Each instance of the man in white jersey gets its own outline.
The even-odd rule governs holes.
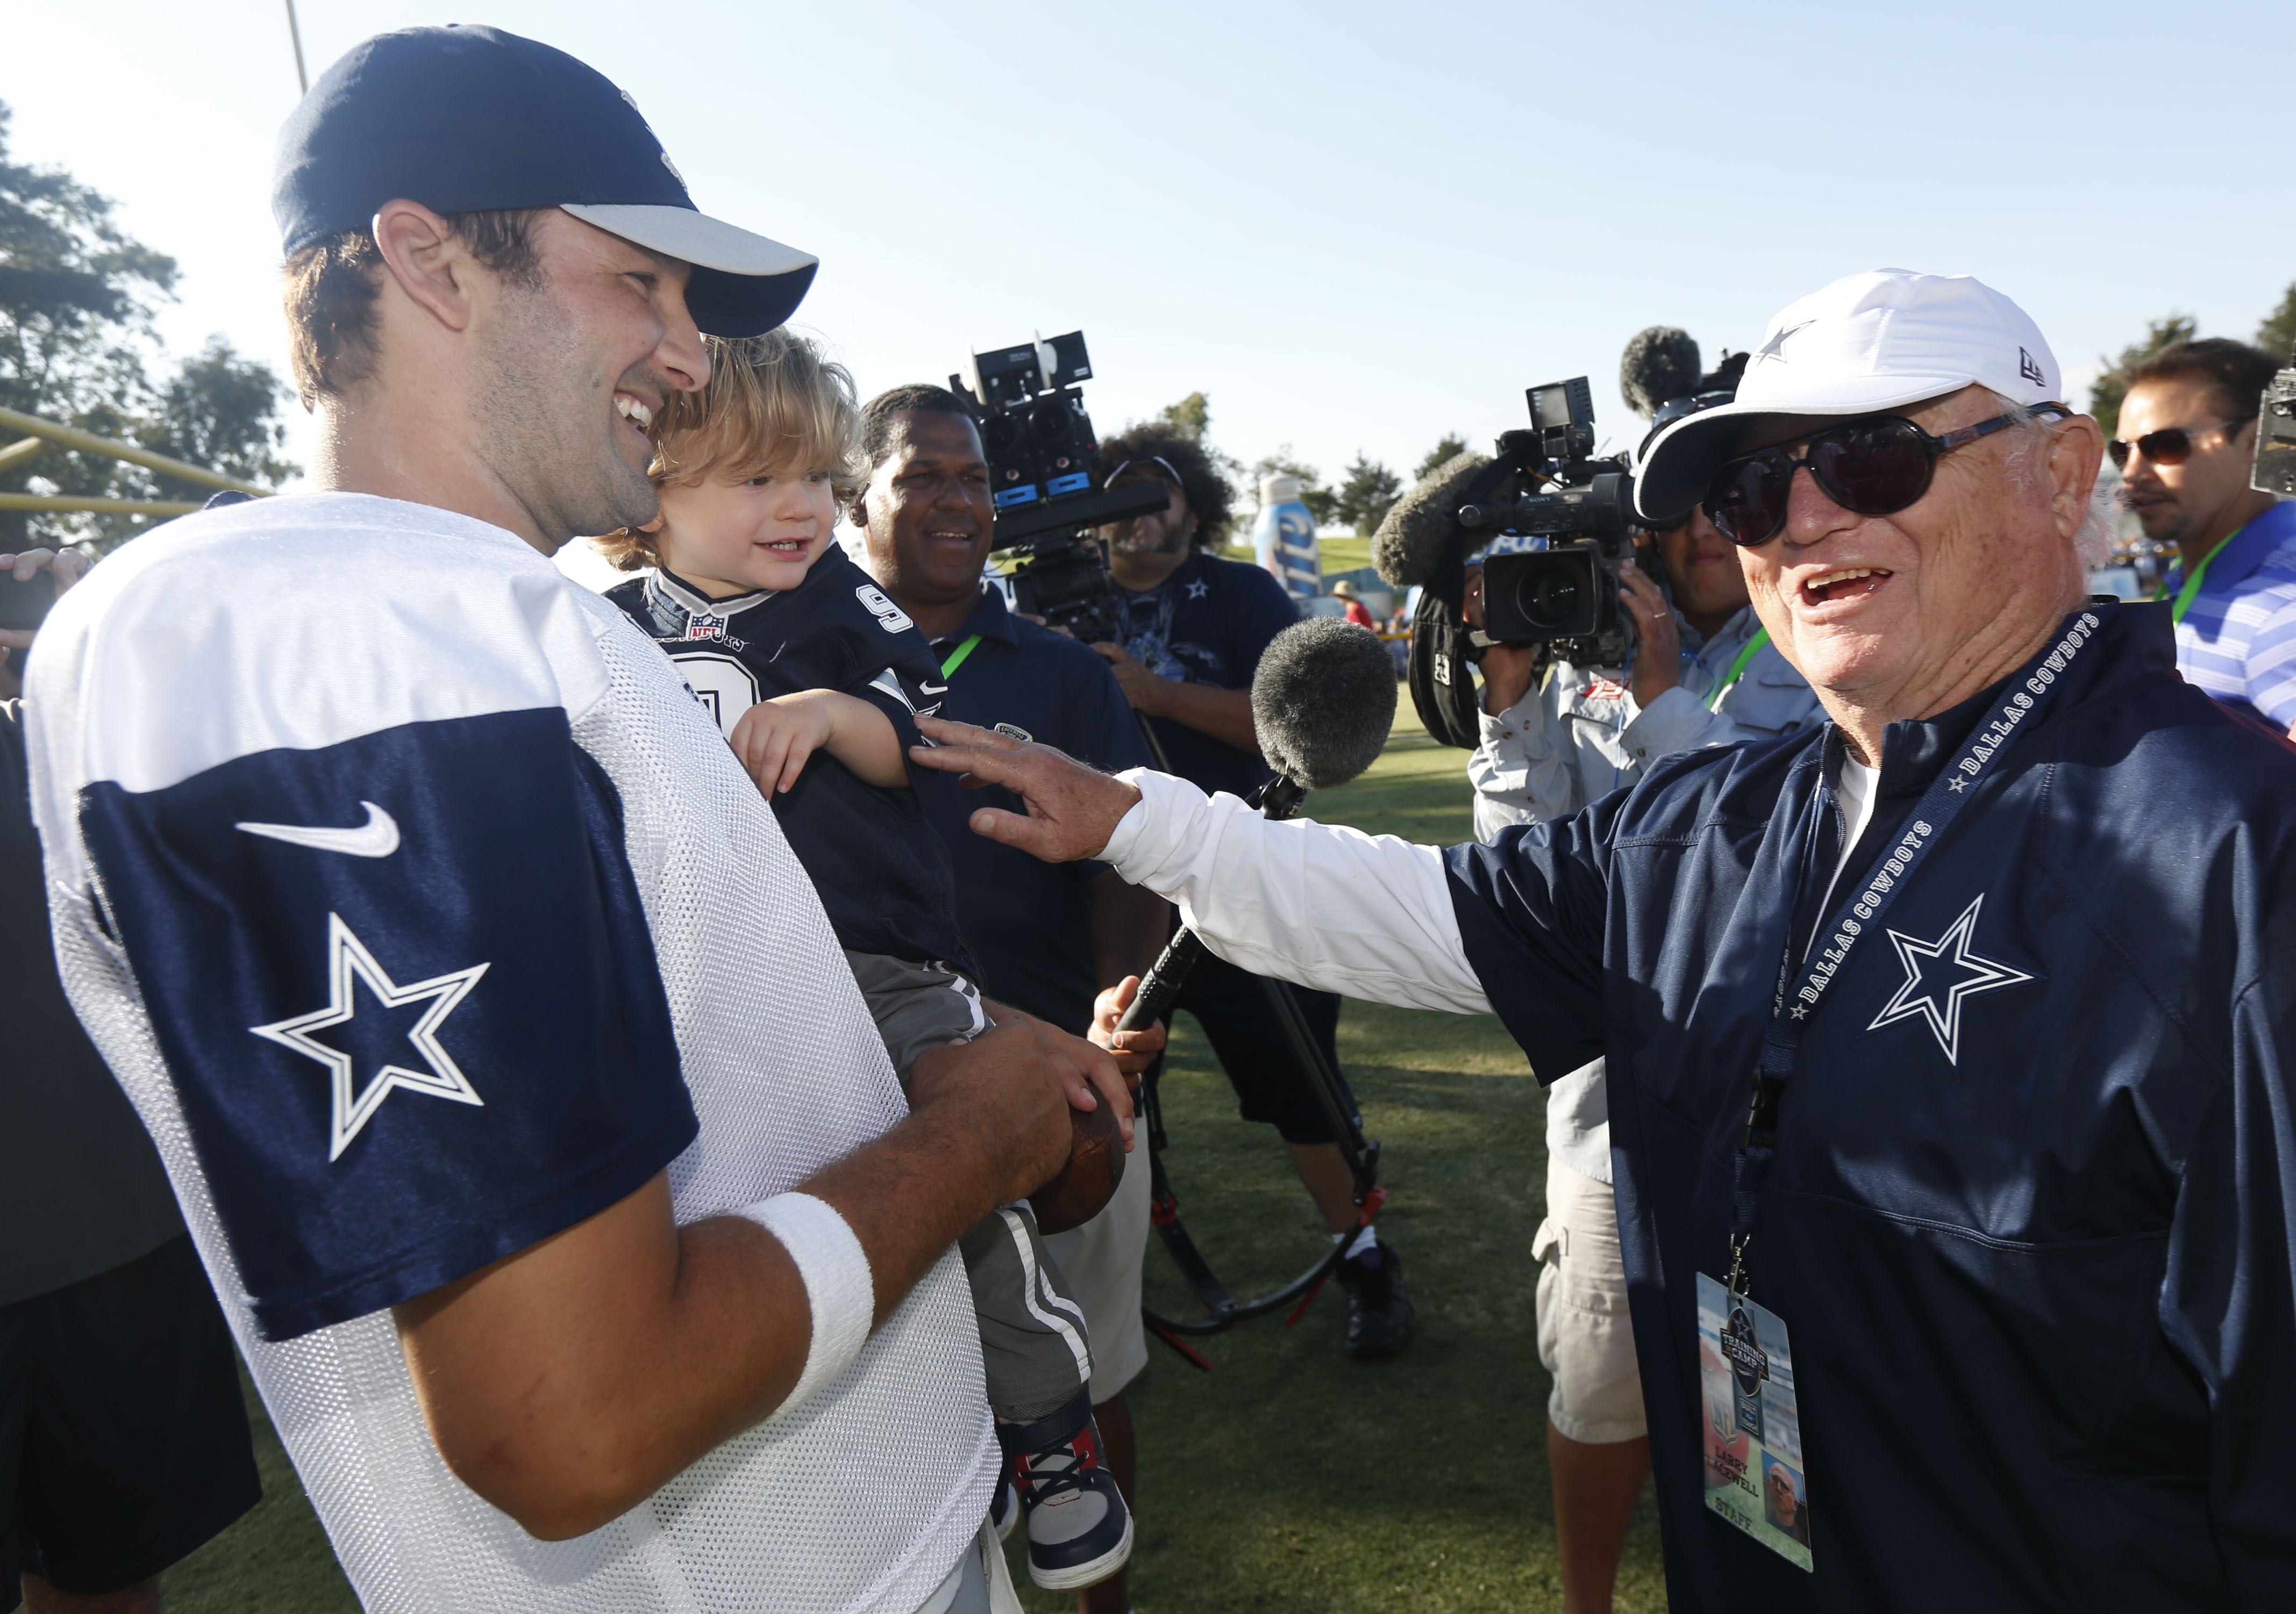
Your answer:
[[[955,1236],[995,1206],[1029,1193],[1067,1159],[1070,1107],[1123,1102],[1113,1064],[1089,1045],[1028,1021],[920,1060],[906,1106],[817,899],[759,795],[666,660],[611,604],[563,580],[546,557],[569,537],[651,520],[646,422],[708,377],[698,328],[740,337],[779,325],[811,281],[813,258],[700,215],[636,106],[594,70],[553,49],[488,29],[421,29],[368,40],[327,72],[286,126],[276,190],[299,385],[323,421],[314,497],[245,504],[182,520],[103,567],[52,617],[29,673],[34,793],[64,978],[75,1005],[154,1136],[259,1388],[350,1577],[370,1610],[811,1610],[896,1614],[1014,1606],[980,1529],[997,1458]]]

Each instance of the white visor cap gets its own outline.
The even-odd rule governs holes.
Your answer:
[[[1969,275],[1932,275],[1899,269],[1882,269],[1848,276],[1797,300],[1774,316],[1749,361],[1733,402],[1677,420],[1653,437],[1642,455],[1636,479],[1636,507],[1645,520],[1677,518],[1704,496],[1714,473],[1734,451],[1749,416],[1853,416],[1905,407],[1978,384],[2024,406],[2061,401],[2062,374],[2053,353],[2031,318],[2011,299]]]

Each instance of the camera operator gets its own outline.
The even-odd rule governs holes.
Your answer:
[[[1828,725],[1780,741],[1684,752],[1574,815],[1444,852],[1310,823],[1279,823],[1155,772],[1110,779],[1043,748],[929,720],[921,764],[1014,788],[1029,815],[978,814],[978,831],[1052,858],[1092,856],[1175,900],[1210,947],[1243,966],[1399,1004],[1499,1014],[1538,1073],[1607,1059],[1619,1216],[1674,1609],[1682,1614],[2137,1607],[2203,1614],[2296,1607],[2296,1094],[2285,1053],[2296,1041],[2296,753],[2178,678],[2168,609],[2087,595],[2107,534],[2091,503],[2103,433],[2058,399],[2062,377],[2039,329],[2012,301],[1969,277],[1881,270],[1838,280],[1775,315],[1733,403],[1671,422],[1642,457],[1633,502],[1645,520],[1699,504],[1734,543],[1761,619],[1826,706]],[[1793,1518],[1762,1495],[1781,1466]]]
[[[1258,749],[1249,686],[1267,643],[1300,618],[1279,582],[1255,565],[1226,560],[1213,553],[1229,527],[1233,489],[1198,442],[1146,425],[1105,440],[1100,451],[1103,487],[1160,480],[1170,491],[1167,506],[1101,529],[1118,592],[1123,642],[1093,646],[1109,661],[1129,703],[1151,721],[1172,771],[1206,791],[1245,796],[1272,774]],[[1353,1176],[1290,1045],[1272,1020],[1261,981],[1209,953],[1193,969],[1176,1004],[1195,1016],[1239,1099],[1243,1118],[1273,1124],[1334,1240],[1357,1226]],[[1406,1348],[1414,1317],[1396,1252],[1365,1227],[1338,1269],[1349,1303],[1344,1349],[1354,1356],[1384,1356]],[[1308,1025],[1332,1073],[1340,1074],[1335,1039],[1341,999],[1334,994],[1292,987]]]
[[[988,728],[1004,723],[1110,771],[1145,764],[1146,744],[1107,665],[1078,641],[1010,612],[1000,590],[982,581],[994,525],[989,474],[979,432],[964,399],[937,385],[894,387],[864,407],[861,441],[869,480],[847,513],[865,538],[864,568],[929,638],[945,687],[939,715]],[[955,873],[957,917],[991,996],[1077,1036],[1093,1032],[1096,998],[1119,1010],[1131,1001],[1124,982],[1148,973],[1169,926],[1169,905],[1095,864],[1049,864],[969,832],[967,815],[982,806],[1018,808],[1018,799],[994,786],[975,791],[943,785],[920,791],[922,809],[948,844]],[[1134,1489],[1136,1442],[1124,1389],[1147,1362],[1141,1304],[1152,1176],[1144,1157],[1130,1161],[1107,1208],[1081,1227],[1044,1240],[1081,1305],[1093,1349],[1092,1405],[1111,1469],[1129,1504]],[[1122,1614],[1129,1606],[1124,1570],[1079,1593],[1084,1614]],[[1117,1035],[1119,1064],[1136,1076],[1163,1043],[1162,1026]]]
[[[1641,779],[1649,765],[1695,747],[1776,738],[1824,722],[1816,693],[1775,649],[1753,610],[1735,553],[1702,511],[1694,509],[1652,532],[1667,592],[1636,566],[1622,569],[1621,602],[1634,627],[1636,645],[1628,668],[1583,668],[1555,660],[1540,688],[1532,688],[1544,646],[1492,643],[1482,651],[1480,741],[1469,763],[1477,838],[1488,844],[1505,825],[1560,820]],[[1565,1614],[1607,1610],[1627,1530],[1649,1469],[1649,1441],[1635,1357],[1613,1196],[1604,1061],[1598,1060],[1552,1084],[1547,1095],[1546,1217],[1537,1234],[1538,1353],[1551,1377],[1547,1438]],[[1482,627],[1482,565],[1469,561],[1464,612],[1471,627]]]

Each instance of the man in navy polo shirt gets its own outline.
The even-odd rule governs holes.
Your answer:
[[[1148,719],[1163,753],[1158,764],[1208,791],[1244,797],[1272,775],[1259,749],[1249,690],[1261,654],[1273,638],[1300,619],[1291,598],[1268,572],[1214,553],[1227,531],[1232,489],[1198,442],[1152,424],[1133,429],[1103,444],[1101,471],[1106,486],[1156,481],[1170,489],[1167,506],[1101,529],[1118,589],[1122,643],[1098,643],[1134,709]],[[1270,1015],[1267,984],[1209,952],[1192,969],[1176,1005],[1195,1016],[1236,1094],[1243,1118],[1273,1124],[1333,1239],[1354,1235],[1338,1273],[1347,1297],[1345,1349],[1353,1356],[1395,1355],[1409,1342],[1414,1315],[1396,1251],[1359,1224],[1352,1174],[1299,1061]],[[1340,1073],[1335,1040],[1341,998],[1335,994],[1289,987],[1330,1070]]]
[[[2178,666],[2187,680],[2225,702],[2288,733],[2296,723],[2296,505],[2249,486],[2261,395],[2277,367],[2270,356],[2246,344],[2224,338],[2172,344],[2135,371],[2108,451],[2124,474],[2124,497],[2150,539],[2176,544],[2180,558],[2166,582],[2176,627]]]
[[[987,466],[976,426],[962,398],[940,387],[907,384],[879,395],[863,411],[863,447],[871,479],[849,513],[865,536],[864,566],[926,635],[942,671],[939,711],[985,728],[1005,723],[1110,771],[1147,764],[1147,747],[1110,669],[1087,646],[1009,611],[1000,591],[981,579],[994,522]],[[955,875],[957,917],[989,996],[1079,1036],[1093,1032],[1095,1000],[1151,967],[1168,930],[1169,905],[1094,863],[1051,864],[971,833],[966,817],[981,805],[1018,809],[1019,799],[1000,789],[921,789],[926,815],[948,842]],[[1046,1239],[1084,1308],[1095,1360],[1091,1393],[1111,1467],[1129,1499],[1136,1449],[1124,1389],[1147,1362],[1140,1291],[1151,1193],[1144,1159],[1135,1159],[1109,1208],[1082,1227]],[[1084,1614],[1122,1614],[1130,1605],[1122,1571],[1079,1594]],[[1161,1026],[1122,1036],[1119,1061],[1135,1075],[1163,1044]]]

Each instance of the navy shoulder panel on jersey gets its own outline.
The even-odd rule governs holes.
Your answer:
[[[414,1298],[534,1243],[627,1196],[682,1151],[697,1133],[647,922],[625,852],[619,797],[600,767],[573,742],[564,710],[548,708],[403,725],[319,749],[258,751],[145,793],[100,782],[82,792],[81,819],[102,900],[135,972],[260,1331],[289,1338]]]

